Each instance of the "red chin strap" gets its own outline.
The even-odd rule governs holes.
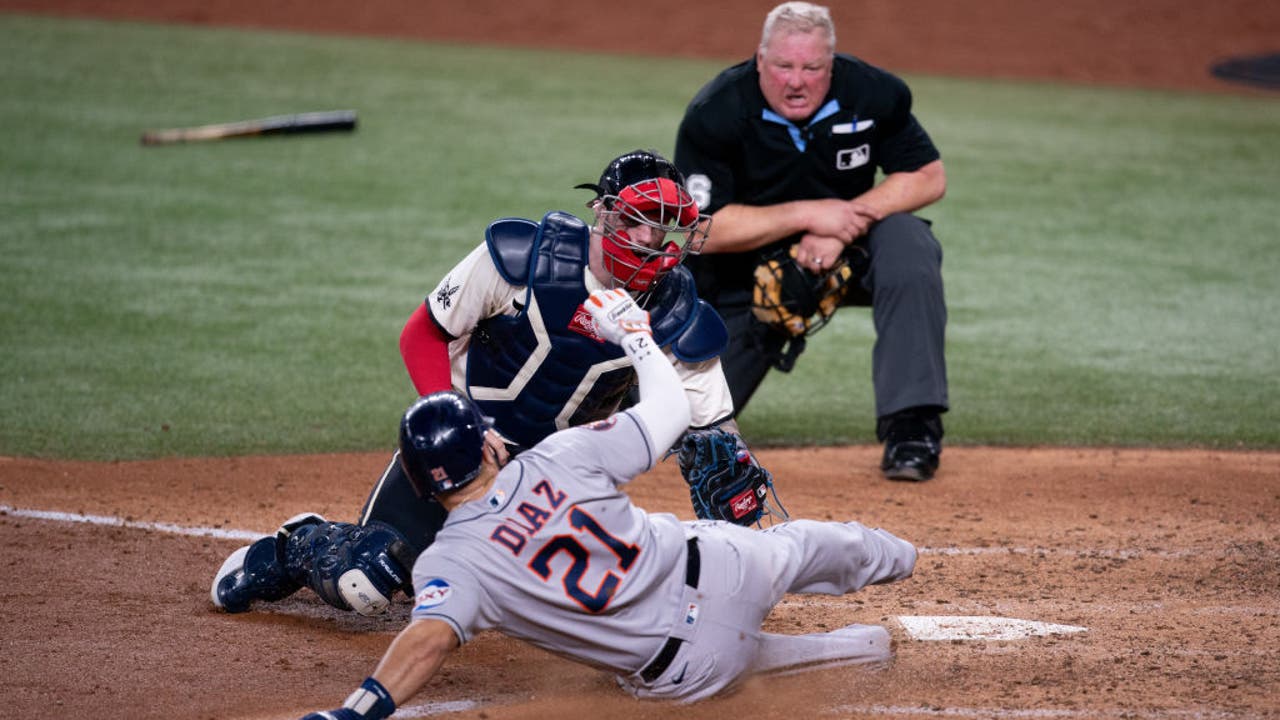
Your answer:
[[[679,264],[680,247],[675,242],[668,242],[655,256],[643,261],[639,255],[626,244],[629,240],[625,231],[619,230],[614,233],[606,234],[602,237],[603,262],[606,271],[614,278],[623,284],[626,289],[638,292],[648,291],[654,282]]]

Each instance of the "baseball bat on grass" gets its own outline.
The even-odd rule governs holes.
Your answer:
[[[142,145],[158,145],[217,140],[242,137],[341,131],[353,131],[357,123],[355,110],[337,110],[275,116],[264,118],[183,128],[176,128],[145,131],[141,138]]]

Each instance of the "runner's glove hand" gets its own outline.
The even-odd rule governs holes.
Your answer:
[[[651,334],[649,313],[639,307],[631,296],[621,289],[610,289],[593,292],[584,303],[593,320],[596,332],[610,342],[620,345],[627,336],[634,333]]]

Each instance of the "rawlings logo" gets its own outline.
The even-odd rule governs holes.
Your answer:
[[[569,324],[569,329],[594,340],[601,343],[605,342],[605,338],[596,331],[595,324],[589,312],[581,305],[576,310]]]
[[[730,500],[730,508],[735,519],[741,518],[757,511],[759,507],[759,503],[753,490],[749,488]]]

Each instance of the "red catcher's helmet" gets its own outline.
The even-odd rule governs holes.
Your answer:
[[[711,218],[701,216],[697,206],[685,187],[684,177],[671,162],[651,151],[635,150],[613,160],[604,170],[598,184],[580,184],[578,188],[594,190],[597,195],[588,205],[595,209],[601,232],[604,267],[619,285],[635,292],[647,292],[664,275],[677,265],[686,254],[698,254],[706,238]],[[640,225],[650,228],[650,238],[658,238],[651,246],[633,239],[632,234]],[[669,233],[684,235],[683,242],[664,240]]]

